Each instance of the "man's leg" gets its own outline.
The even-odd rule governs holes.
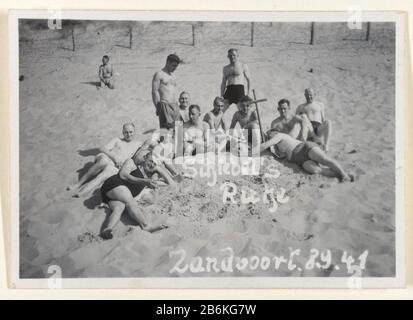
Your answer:
[[[113,79],[111,78],[107,80],[107,85],[110,89],[114,89],[115,88]]]
[[[76,190],[81,186],[87,181],[91,179],[101,172],[112,160],[107,156],[105,154],[101,153],[96,156],[94,164],[90,167],[86,173],[80,178],[79,182],[73,185],[67,187],[67,190],[71,190],[72,191]]]
[[[308,140],[311,137],[315,135],[312,124],[311,123],[307,116],[304,113],[302,116],[302,121],[300,122],[296,122],[298,123],[301,130],[298,135],[297,139],[304,142]]]
[[[332,129],[332,123],[330,120],[326,120],[319,126],[318,133],[318,137],[320,137],[322,139],[325,152],[326,151],[328,151],[329,147],[329,142]]]
[[[81,197],[85,196],[96,189],[107,179],[118,172],[119,170],[112,164],[114,163],[109,163],[101,172],[97,174],[95,178],[86,183],[82,186],[79,189],[77,193],[72,196],[76,197]]]
[[[120,220],[122,214],[125,208],[125,204],[123,202],[115,200],[111,200],[110,202],[109,200],[109,206],[112,211],[109,217],[107,224],[105,228],[101,233],[102,238],[106,239],[110,239],[113,238],[112,231],[113,229],[117,224]]]
[[[331,170],[337,175],[335,176],[344,181],[350,181],[352,180],[350,176],[348,175],[337,161],[327,156],[324,151],[320,148],[318,147],[314,147],[308,152],[308,156],[309,158],[317,163],[324,165],[331,169]]]
[[[302,166],[304,170],[308,173],[313,174],[320,174],[329,177],[336,177],[336,175],[333,171],[328,168],[324,168],[320,167],[317,163],[312,160],[307,160],[309,161],[305,161]]]

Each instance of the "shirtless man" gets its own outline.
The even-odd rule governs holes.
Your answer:
[[[242,62],[238,61],[238,50],[233,48],[228,50],[228,58],[230,63],[223,68],[223,74],[221,86],[221,95],[225,98],[227,102],[227,106],[224,113],[229,106],[234,103],[237,104],[242,96],[249,95],[250,85],[250,76],[248,66]],[[244,78],[247,84],[246,91],[244,88]]]
[[[180,120],[184,123],[189,121],[189,113],[188,109],[190,105],[190,98],[189,94],[185,91],[182,91],[179,97],[179,112],[181,117]]]
[[[203,121],[207,123],[208,124],[210,129],[214,131],[221,130],[226,133],[226,124],[223,118],[223,111],[225,107],[225,99],[221,97],[216,97],[214,100],[213,105],[213,109],[209,112],[205,114]]]
[[[209,128],[209,126],[207,123],[200,120],[200,107],[197,105],[191,105],[189,108],[189,116],[190,120],[183,125],[184,135],[184,156],[192,156],[194,151],[202,153],[205,152],[205,145]]]
[[[304,93],[307,102],[298,106],[296,112],[299,115],[305,115],[312,124],[312,130],[314,133],[312,136],[311,131],[307,140],[312,140],[318,143],[320,143],[324,150],[328,151],[329,142],[329,138],[331,134],[331,121],[325,119],[325,109],[324,105],[320,102],[314,101],[315,93],[313,89],[307,88]]]
[[[306,141],[309,134],[312,130],[312,126],[307,117],[297,116],[292,113],[289,100],[285,99],[281,99],[278,103],[278,107],[277,109],[281,115],[279,117],[272,121],[270,130],[266,134],[268,138],[271,138],[273,133],[276,132],[286,133],[296,139],[302,141]]]
[[[303,168],[307,172],[311,174],[319,173],[331,177],[336,177],[340,179],[340,181],[353,181],[354,177],[346,173],[339,163],[335,160],[327,156],[325,152],[321,149],[319,145],[313,142],[303,142],[296,139],[287,134],[275,132],[271,139],[261,144],[260,147],[261,152],[268,148],[274,146],[276,152],[278,156],[286,158],[289,161],[295,163]],[[321,165],[328,167],[324,168],[319,165]]]
[[[114,75],[113,71],[113,67],[109,62],[109,57],[105,54],[102,59],[102,65],[100,65],[99,70],[100,87],[103,88],[106,86],[111,89],[114,89],[114,85],[113,76]]]
[[[247,96],[242,96],[238,104],[239,110],[234,113],[230,127],[230,130],[235,128],[236,124],[239,123],[241,129],[248,129],[248,135],[247,139],[248,143],[255,147],[259,142],[259,131],[258,118],[255,110],[251,106],[252,99]]]
[[[154,74],[152,84],[152,97],[153,103],[156,109],[156,113],[159,118],[160,129],[174,129],[175,121],[179,121],[181,116],[179,111],[178,104],[176,101],[176,78],[173,73],[182,61],[176,54],[170,54],[167,58],[164,68]]]
[[[135,127],[133,123],[125,123],[123,126],[123,137],[117,137],[113,139],[107,144],[100,149],[100,153],[95,158],[95,162],[81,178],[78,183],[72,185],[67,187],[67,190],[74,192],[73,197],[78,197],[86,195],[95,189],[109,177],[118,172],[119,169],[127,159],[131,158],[140,145],[141,143],[134,139],[135,131]]]

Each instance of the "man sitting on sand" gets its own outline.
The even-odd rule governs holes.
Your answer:
[[[280,132],[288,134],[293,137],[301,141],[306,141],[309,134],[312,130],[312,126],[307,117],[297,116],[292,113],[290,105],[290,101],[286,99],[281,99],[278,103],[278,109],[280,116],[271,122],[271,129],[267,131],[266,136],[271,139],[273,132]]]
[[[226,133],[226,124],[223,118],[223,111],[225,107],[225,102],[224,98],[220,97],[216,97],[213,102],[213,109],[204,115],[203,121],[207,123],[208,124],[210,129],[214,131],[221,130]]]
[[[207,123],[200,120],[200,107],[197,105],[191,105],[189,108],[189,116],[190,120],[183,125],[184,145],[183,144],[184,152],[184,156],[189,156],[194,155],[195,152],[202,153],[206,151],[205,145],[206,143],[209,126]]]
[[[179,109],[178,109],[181,116],[180,120],[185,123],[189,121],[189,114],[190,98],[189,93],[186,92],[186,91],[182,91],[179,97]]]
[[[109,56],[105,55],[104,55],[102,59],[102,65],[100,65],[99,70],[100,87],[103,88],[106,86],[111,89],[114,89],[114,82],[113,77],[114,73],[113,72],[113,68],[112,64],[109,63]]]
[[[152,97],[153,103],[156,109],[156,114],[159,118],[160,128],[169,130],[173,129],[176,121],[180,121],[181,115],[179,111],[178,103],[176,101],[176,78],[174,72],[182,61],[176,54],[170,54],[167,58],[166,63],[163,69],[155,73],[152,82]]]
[[[95,162],[81,178],[78,183],[67,187],[67,190],[74,191],[73,197],[78,197],[86,195],[95,189],[109,177],[118,171],[126,159],[131,157],[139,146],[140,142],[134,139],[135,131],[135,126],[132,122],[123,124],[123,137],[117,137],[111,140],[110,142],[100,149],[100,153],[95,158]]]
[[[279,157],[285,158],[289,161],[295,163],[303,168],[307,172],[313,174],[317,173],[332,177],[338,177],[342,181],[353,181],[354,179],[352,175],[347,174],[338,162],[330,157],[321,149],[319,145],[313,142],[303,142],[296,139],[287,134],[275,132],[274,133],[271,139],[261,144],[260,149],[261,152],[268,148],[274,146],[276,153]],[[328,167],[324,168],[319,165],[321,165]]]
[[[248,144],[252,144],[254,148],[259,142],[259,131],[258,118],[255,109],[251,107],[252,103],[252,99],[247,96],[242,96],[238,104],[239,110],[234,113],[230,127],[230,130],[235,128],[236,124],[239,123],[241,129],[246,129],[248,132],[248,137],[247,137]]]
[[[312,130],[315,134],[310,133],[308,139],[320,144],[325,151],[328,151],[329,142],[329,138],[331,134],[331,121],[325,119],[325,109],[324,105],[320,102],[314,101],[315,93],[313,89],[307,88],[304,93],[306,99],[306,103],[302,104],[297,107],[296,113],[299,115],[304,115],[308,118],[312,125]]]
[[[249,70],[247,64],[241,62],[238,59],[239,54],[237,49],[232,48],[228,50],[228,54],[227,56],[230,62],[230,63],[223,68],[223,76],[221,84],[221,95],[226,99],[227,105],[226,110],[225,108],[224,113],[231,104],[238,104],[241,98],[242,97],[249,94],[250,86],[250,77]],[[244,88],[244,78],[247,85],[246,91]]]

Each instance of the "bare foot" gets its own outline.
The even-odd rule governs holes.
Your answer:
[[[143,230],[151,233],[162,230],[163,229],[165,229],[169,227],[165,224],[161,224],[161,225],[152,226],[148,225],[142,228]]]
[[[110,228],[103,230],[101,234],[100,235],[104,240],[108,240],[113,238],[112,229],[108,229]]]
[[[72,184],[74,185],[70,185],[66,187],[66,190],[69,191],[76,191],[78,188],[78,184]]]
[[[343,176],[340,180],[340,182],[354,182],[355,178],[354,175],[350,174],[345,175],[347,176]]]

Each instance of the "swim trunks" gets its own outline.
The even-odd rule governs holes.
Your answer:
[[[181,117],[181,115],[179,111],[179,107],[177,103],[169,103],[164,101],[160,101],[157,105],[157,114],[159,118],[159,120],[160,128],[164,128],[169,129],[174,128],[175,122],[176,121],[180,121]]]
[[[309,151],[315,147],[319,147],[320,146],[313,142],[302,142],[296,146],[292,152],[290,161],[299,165],[301,165],[306,161],[311,160],[308,156]]]
[[[238,84],[234,85],[228,85],[224,94],[224,98],[229,101],[230,104],[234,103],[237,104],[241,98],[242,97],[245,95],[244,87],[245,86],[241,84]]]
[[[140,184],[136,184],[123,180],[119,177],[119,174],[115,174],[106,180],[103,184],[101,188],[101,192],[102,202],[107,203],[109,203],[110,200],[106,194],[106,193],[115,188],[122,185],[127,187],[130,191],[133,197],[136,197],[145,187],[144,185]],[[138,168],[131,172],[131,175],[138,178],[144,178],[142,171]]]
[[[318,129],[321,124],[320,122],[316,121],[311,121],[312,127],[313,125],[313,130],[316,135],[318,135]]]

